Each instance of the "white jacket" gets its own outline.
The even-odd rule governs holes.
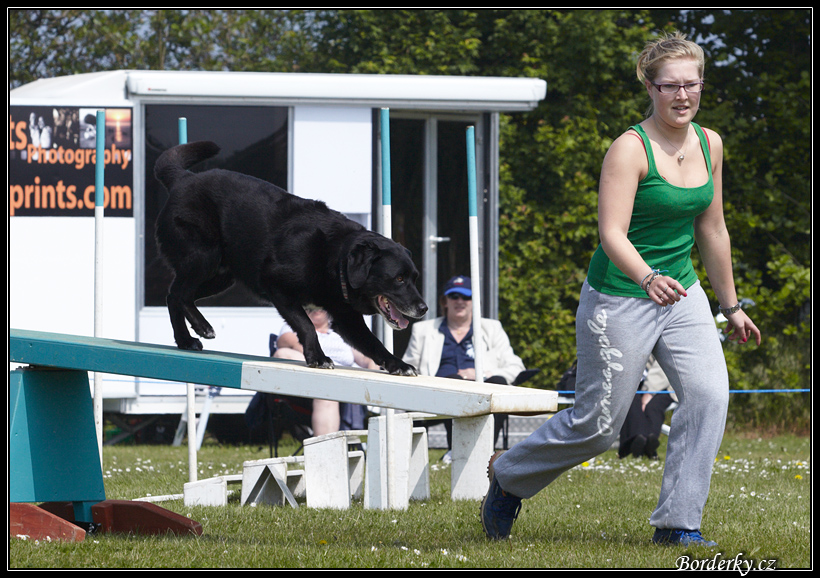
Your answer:
[[[513,351],[508,337],[499,321],[491,319],[481,319],[482,345],[482,366],[486,376],[497,375],[503,377],[509,385],[525,367],[522,361]],[[444,320],[444,316],[435,319],[414,323],[408,346],[403,356],[403,360],[417,368],[422,375],[435,375],[439,367],[444,343],[444,336],[439,329]]]

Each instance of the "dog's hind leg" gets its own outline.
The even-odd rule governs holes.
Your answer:
[[[206,339],[212,339],[216,336],[213,328],[196,306],[195,302],[201,299],[219,294],[231,287],[235,281],[233,275],[226,271],[223,271],[199,285],[192,301],[183,303],[185,315],[192,328],[197,334]]]
[[[175,341],[177,345],[180,349],[198,351],[202,350],[202,343],[197,339],[191,336],[188,330],[186,322],[186,311],[188,308],[184,300],[175,291],[169,290],[166,300]]]
[[[202,350],[202,343],[197,339],[191,336],[186,325],[186,319],[197,334],[206,339],[211,339],[215,337],[215,333],[212,327],[195,305],[195,300],[221,292],[233,284],[233,278],[228,274],[219,274],[213,277],[203,280],[197,275],[177,273],[169,288],[166,301],[174,334],[174,338],[179,348],[190,350]]]

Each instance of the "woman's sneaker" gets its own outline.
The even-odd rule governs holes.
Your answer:
[[[694,530],[656,529],[652,541],[657,544],[691,546],[697,546],[714,547],[718,545],[716,542],[706,540],[702,536],[699,530]]]
[[[482,501],[480,511],[482,525],[487,536],[492,539],[500,540],[509,537],[512,526],[521,509],[522,499],[505,492],[498,483],[494,474],[493,463],[500,454],[498,451],[490,460],[488,467],[488,474],[490,481],[490,486],[487,494]]]

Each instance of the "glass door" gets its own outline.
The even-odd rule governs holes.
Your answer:
[[[481,116],[406,113],[390,113],[392,237],[411,251],[420,275],[419,287],[429,307],[428,319],[443,314],[437,301],[442,285],[453,275],[470,275],[470,251],[466,145],[466,128],[475,125],[477,135],[483,134]],[[476,149],[480,231],[484,209],[481,202],[484,186],[483,139],[477,138]],[[394,333],[394,350],[398,356],[405,350],[410,334],[410,330]],[[480,251],[485,253],[487,235],[484,231]],[[379,221],[378,211],[373,211]]]

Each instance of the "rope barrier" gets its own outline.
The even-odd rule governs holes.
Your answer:
[[[811,389],[760,389],[756,390],[730,390],[729,393],[806,393],[811,392]],[[671,394],[675,391],[663,390],[665,391],[643,391],[639,390],[636,394]],[[560,390],[556,392],[560,395],[576,394],[574,390]]]

